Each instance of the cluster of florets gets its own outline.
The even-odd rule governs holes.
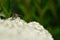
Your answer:
[[[44,29],[42,25],[37,22],[30,22],[28,23],[18,17],[16,19],[12,20],[11,19],[13,18],[11,18],[4,20],[0,19],[0,40],[53,40],[53,39],[50,33],[45,29]]]

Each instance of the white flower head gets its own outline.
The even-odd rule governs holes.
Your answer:
[[[28,23],[18,17],[16,19],[12,20],[11,21],[12,18],[7,19],[5,20],[1,20],[0,18],[0,40],[53,40],[52,36],[42,25],[37,22],[30,22]]]

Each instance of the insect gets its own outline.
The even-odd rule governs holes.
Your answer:
[[[16,13],[13,13],[12,18],[13,21],[15,19],[20,16]]]

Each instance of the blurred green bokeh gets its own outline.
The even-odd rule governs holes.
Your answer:
[[[55,40],[60,40],[60,0],[0,0],[0,14],[4,13],[3,14],[5,15],[5,19],[6,18],[12,17],[10,16],[14,14],[12,13],[16,13],[20,15],[19,16],[23,19],[28,22],[32,21],[36,21],[43,25],[48,31],[49,29],[49,31],[53,36]],[[0,17],[1,18],[3,18],[1,14]]]

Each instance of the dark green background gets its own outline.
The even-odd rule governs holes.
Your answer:
[[[3,11],[3,13],[5,16],[6,17],[0,16],[0,18],[6,18],[6,19],[10,17],[12,17],[10,16],[14,13],[20,14],[19,15],[21,18],[22,19],[28,22],[32,21],[36,21],[43,25],[48,31],[49,29],[49,32],[54,36],[52,37],[56,40],[60,40],[60,0],[0,0],[0,15]]]

